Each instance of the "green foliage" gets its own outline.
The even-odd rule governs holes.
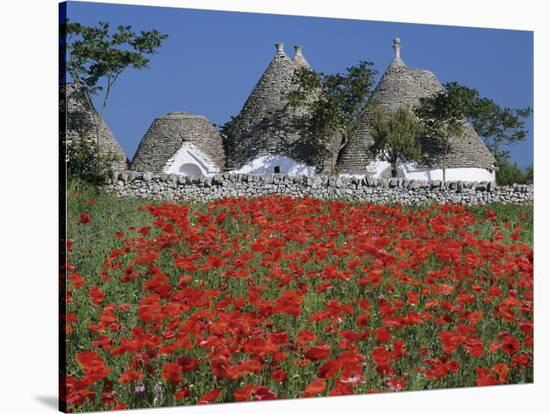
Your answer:
[[[453,95],[460,96],[462,103],[464,116],[470,122],[477,133],[483,140],[485,144],[495,156],[502,150],[502,146],[509,146],[526,139],[527,133],[525,126],[526,119],[533,113],[531,107],[523,108],[518,108],[502,107],[498,105],[492,100],[487,98],[481,97],[477,90],[459,84],[455,82],[451,82],[444,85],[448,94]]]
[[[533,184],[533,166],[531,165],[522,170],[516,163],[510,161],[508,153],[504,152],[496,154],[497,163],[496,180],[498,185],[525,184]]]
[[[99,84],[101,80],[105,80],[107,89],[111,87],[118,77],[128,68],[140,70],[148,67],[149,59],[146,55],[155,54],[167,35],[161,33],[156,29],[149,31],[142,31],[138,34],[132,31],[132,26],[119,25],[114,33],[110,33],[110,24],[106,22],[100,22],[94,27],[83,26],[79,23],[71,23],[67,21],[64,26],[67,37],[67,70],[71,77],[90,94],[95,94],[105,88]]]
[[[66,143],[66,158],[67,176],[69,180],[80,180],[95,185],[100,185],[105,184],[110,177],[112,177],[113,173],[110,167],[111,163],[115,158],[110,155],[103,155],[99,156],[93,144],[85,133],[80,139]]]
[[[113,34],[110,30],[110,24],[106,22],[100,22],[95,26],[90,27],[75,23],[70,23],[67,19],[62,26],[60,33],[65,37],[61,40],[63,48],[66,48],[66,56],[62,57],[60,64],[63,65],[79,89],[83,91],[89,107],[94,108],[90,97],[103,90],[103,99],[100,112],[95,124],[96,153],[100,155],[100,126],[103,120],[103,115],[113,86],[121,74],[128,68],[140,70],[148,67],[149,61],[148,55],[156,54],[166,36],[155,29],[148,31],[142,31],[138,34],[133,31],[131,26],[125,25],[119,25]],[[100,157],[96,157],[95,175],[99,177],[104,175],[100,161]],[[85,154],[85,150],[81,149],[79,151]]]
[[[532,112],[531,108],[512,108],[499,106],[493,100],[481,97],[478,91],[459,84],[455,82],[446,83],[443,91],[431,97],[422,100],[416,111],[417,116],[422,120],[427,136],[434,139],[441,144],[445,159],[450,147],[449,137],[461,133],[460,125],[465,120],[469,122],[493,154],[497,160],[497,183],[501,185],[516,183],[531,183],[533,178],[532,168],[524,172],[514,163],[510,161],[509,153],[503,150],[502,146],[509,146],[526,139],[527,132],[525,122]]]
[[[375,110],[374,117],[370,123],[371,133],[374,141],[370,149],[374,155],[390,163],[392,167],[392,176],[397,177],[397,164],[399,161],[403,162],[419,160],[421,156],[421,147],[418,139],[418,135],[421,130],[421,126],[411,111],[404,107],[400,107],[397,111],[388,114],[383,107],[379,106]]]
[[[415,114],[419,119],[422,125],[424,135],[433,145],[434,150],[440,155],[443,163],[442,167],[443,173],[443,181],[445,181],[448,154],[451,149],[451,142],[453,138],[461,136],[464,132],[464,111],[470,96],[462,90],[443,90],[435,94],[425,98],[421,98],[419,104],[414,110]]]
[[[377,72],[371,62],[361,61],[357,65],[347,68],[345,73],[329,74],[317,73],[308,68],[302,68],[295,72],[292,82],[293,87],[285,96],[290,107],[303,109],[306,126],[311,136],[323,142],[331,141],[335,136],[339,137],[340,144],[336,149],[337,154],[353,136],[355,122],[365,108],[374,83],[374,78]],[[332,159],[336,162],[336,155]]]
[[[533,171],[532,166],[524,171],[515,163],[510,161],[510,153],[502,148],[526,140],[527,130],[525,126],[526,119],[533,113],[531,108],[519,108],[501,107],[492,100],[481,96],[477,90],[459,84],[455,82],[444,84],[447,94],[460,97],[463,115],[465,119],[470,122],[473,127],[497,160],[496,180],[499,185],[509,185],[513,183],[522,184],[528,184],[533,182]]]
[[[524,169],[525,181],[526,184],[533,184],[534,182],[534,169],[533,164],[531,164]]]

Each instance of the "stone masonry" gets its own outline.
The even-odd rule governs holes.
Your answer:
[[[204,116],[191,114],[184,112],[171,112],[154,120],[141,142],[130,165],[130,170],[161,172],[169,159],[180,149],[183,143],[187,142],[195,145],[208,156],[221,171],[224,166],[224,153],[221,136],[211,123]]]
[[[393,46],[395,51],[395,57],[384,73],[372,95],[369,102],[382,106],[386,110],[392,112],[402,107],[411,109],[419,103],[421,98],[425,98],[442,91],[443,87],[433,73],[424,69],[408,68],[400,56],[400,40],[395,37]],[[464,122],[464,135],[452,138],[446,164],[447,168],[484,168],[489,170],[493,169],[496,161],[473,128],[468,122]],[[358,119],[355,136],[342,151],[339,161],[339,171],[345,173],[362,171],[374,158],[369,149],[373,142],[370,130],[370,123],[374,116],[374,106],[368,106]],[[422,150],[424,157],[423,164],[432,168],[441,168],[444,164],[441,151],[437,146],[425,139],[422,143]]]
[[[275,55],[248,98],[238,116],[234,119],[225,139],[224,144],[226,159],[226,170],[237,170],[247,163],[261,156],[275,154],[285,156],[309,165],[314,165],[319,172],[331,167],[333,154],[333,146],[339,143],[329,142],[328,148],[309,134],[306,128],[303,109],[287,107],[285,94],[291,90],[293,77],[297,70],[310,67],[303,55],[301,46],[295,46],[295,56],[291,59],[286,54],[282,43],[277,43]]]
[[[91,107],[83,91],[74,84],[64,84],[59,87],[60,141],[66,140],[65,142],[69,144],[77,142],[84,137],[95,150],[97,142],[96,127],[99,116],[95,108]],[[105,122],[101,121],[99,125],[99,152],[101,156],[110,159],[110,167],[116,173],[126,170],[128,166],[128,161],[126,156],[113,134]]]
[[[129,171],[121,174],[107,187],[119,196],[126,196],[160,200],[197,201],[208,201],[228,197],[252,197],[274,193],[295,197],[310,197],[327,200],[340,199],[360,202],[418,204],[435,202],[440,204],[453,203],[468,205],[483,205],[494,202],[506,204],[529,204],[533,202],[534,192],[532,185],[515,185],[507,187],[498,187],[489,182],[447,182],[447,189],[443,188],[441,181],[418,181],[399,178],[385,179],[375,179],[370,177],[360,178],[320,175],[311,177],[303,176],[294,177],[278,174],[261,175],[231,174],[226,173],[210,177],[192,177],[179,175],[155,174]]]

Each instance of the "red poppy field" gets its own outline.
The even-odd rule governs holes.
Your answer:
[[[227,199],[204,204],[128,202],[73,194],[69,198],[66,283],[65,343],[67,368],[62,398],[70,412],[340,395],[533,382],[533,282],[532,207],[500,206],[472,209],[453,205],[416,208],[270,196],[251,199]]]

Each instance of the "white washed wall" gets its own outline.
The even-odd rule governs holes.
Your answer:
[[[485,181],[495,183],[495,172],[482,168],[448,168],[446,171],[446,181],[461,181],[478,182]],[[433,169],[419,168],[411,163],[404,163],[399,165],[398,170],[398,177],[402,178],[426,181],[439,180],[443,179],[443,169]],[[374,178],[391,177],[391,165],[385,161],[375,161],[368,165],[365,173],[358,172],[354,174],[345,174],[345,176],[352,176],[361,177],[367,175]]]
[[[196,176],[211,176],[220,172],[214,163],[210,161],[208,156],[201,151],[196,145],[189,143],[184,143],[180,149],[168,160],[163,170],[164,173],[169,174],[174,174]]]
[[[241,167],[239,170],[228,171],[231,173],[256,174],[273,174],[276,166],[279,166],[281,174],[292,176],[311,176],[315,175],[315,167],[299,162],[288,157],[277,155],[267,155],[255,159]]]

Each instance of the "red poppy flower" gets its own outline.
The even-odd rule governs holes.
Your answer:
[[[342,366],[342,361],[339,359],[334,359],[336,360],[332,360],[328,361],[320,367],[316,375],[320,378],[329,378],[334,377],[337,375],[340,370]]]
[[[488,369],[486,368],[477,368],[475,369],[476,373],[476,385],[479,386],[488,386],[497,385],[497,381],[495,377],[489,373]]]
[[[104,294],[102,290],[97,286],[94,285],[89,288],[88,293],[91,299],[93,305],[99,305],[103,302],[104,296]]]
[[[287,372],[281,369],[276,369],[278,370],[273,371],[272,375],[271,375],[273,379],[274,379],[278,382],[281,383],[285,382],[287,378]]]
[[[84,351],[76,354],[76,359],[82,367],[85,375],[84,380],[88,385],[94,384],[101,379],[106,377],[109,373],[110,369],[106,368],[104,361],[97,353],[88,351]]]
[[[466,349],[472,356],[477,357],[481,357],[484,353],[483,342],[479,339],[473,338],[470,338],[466,339],[463,345],[464,349]]]
[[[515,337],[508,335],[502,340],[502,350],[506,353],[511,355],[515,353],[519,348],[520,347],[519,342]]]
[[[271,391],[268,387],[262,386],[255,389],[254,394],[254,400],[260,401],[265,400],[274,400],[277,398],[274,392]]]
[[[391,360],[391,356],[388,350],[384,347],[376,347],[372,350],[371,355],[372,359],[376,365],[389,365],[389,364]]]
[[[522,366],[526,366],[530,363],[530,358],[527,354],[523,353],[520,353],[513,356],[511,362],[514,367]]]
[[[131,383],[136,381],[139,380],[143,379],[144,376],[141,372],[133,370],[127,370],[118,378],[118,382],[125,384]]]
[[[458,346],[462,344],[467,339],[464,335],[454,332],[443,331],[439,333],[439,338],[443,346],[444,352],[447,354],[452,354],[457,350]]]
[[[240,364],[226,368],[225,373],[227,377],[231,379],[235,379],[248,374],[258,372],[262,367],[262,363],[255,359],[252,359],[241,362]]]
[[[387,328],[383,327],[379,328],[375,328],[375,339],[379,342],[388,342],[391,338],[391,333]]]
[[[251,397],[253,392],[258,388],[257,386],[250,384],[248,384],[234,392],[234,397],[236,401],[249,401]]]
[[[301,345],[314,341],[317,337],[317,335],[311,331],[307,330],[303,330],[298,333],[295,343],[296,342],[297,345]]]
[[[319,378],[315,378],[311,383],[307,385],[303,394],[303,397],[310,397],[315,396],[320,394],[325,390],[327,385],[326,380]]]
[[[220,395],[221,391],[222,390],[218,388],[211,391],[210,391],[201,396],[198,401],[198,404],[208,404],[214,401]]]
[[[404,345],[404,341],[402,340],[395,340],[393,343],[392,352],[391,350],[391,355],[393,359],[397,359],[402,357],[405,355],[407,351]]]
[[[498,382],[501,384],[505,384],[507,381],[507,377],[509,372],[509,368],[507,364],[503,363],[498,363],[494,365],[493,365],[491,369],[497,376]]]
[[[182,369],[180,365],[179,364],[171,363],[167,363],[163,365],[162,376],[162,378],[170,382],[179,383],[181,380],[181,375]]]
[[[127,303],[124,303],[119,305],[119,309],[124,312],[126,312],[130,311],[131,307],[131,305]]]
[[[127,410],[128,408],[128,406],[126,404],[122,403],[115,403],[117,404],[113,405],[111,409],[114,410]]]
[[[175,393],[175,399],[178,401],[185,399],[185,398],[189,393],[189,388],[187,387],[183,387]]]
[[[72,284],[72,286],[74,289],[78,289],[82,288],[85,284],[86,283],[83,277],[78,273],[73,273],[68,276]]]
[[[304,355],[308,359],[313,361],[325,359],[329,356],[331,352],[331,347],[328,345],[324,344],[322,345],[314,346],[307,349]]]
[[[89,213],[81,213],[79,217],[79,224],[87,224],[91,221],[92,217]]]
[[[179,357],[176,359],[176,363],[181,367],[183,373],[189,372],[195,369],[199,366],[199,361],[195,359],[186,357]]]

